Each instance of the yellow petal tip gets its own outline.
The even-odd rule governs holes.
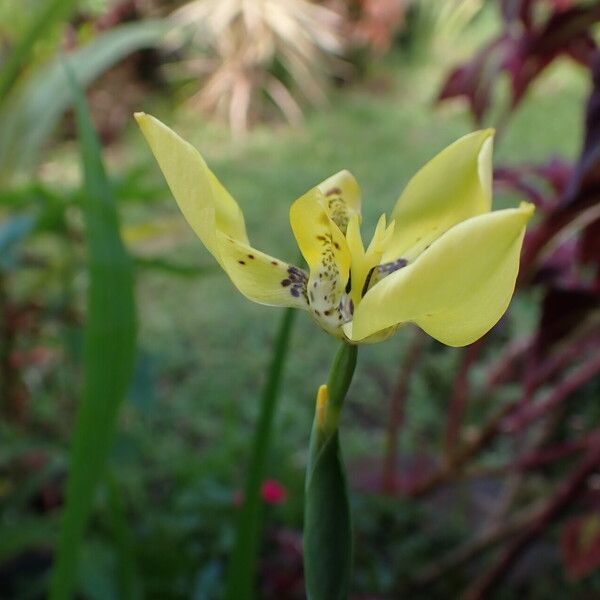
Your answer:
[[[133,115],[137,122],[139,123],[147,118],[148,115],[144,112],[134,112],[134,115]]]
[[[535,210],[535,206],[531,203],[523,201],[524,202],[521,202],[519,206],[519,210],[525,214],[529,218],[534,214]]]

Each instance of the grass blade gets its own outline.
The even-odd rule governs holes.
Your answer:
[[[70,457],[70,469],[66,491],[66,501],[59,534],[58,551],[50,591],[50,600],[64,600],[72,596],[76,572],[78,552],[91,509],[94,493],[103,474],[114,436],[118,409],[127,391],[133,370],[135,347],[135,314],[132,264],[120,238],[117,212],[101,159],[100,149],[84,97],[72,74],[68,71],[69,80],[74,99],[86,191],[83,207],[88,255],[89,286],[87,301],[87,318],[84,341],[84,380],[82,401],[77,414]]]
[[[259,419],[254,437],[252,453],[245,490],[244,502],[240,510],[235,543],[227,574],[227,585],[225,599],[230,600],[248,600],[254,597],[254,587],[257,557],[260,539],[262,509],[260,490],[265,468],[278,396],[295,316],[297,311],[289,308],[284,313],[280,324],[265,387],[262,395]]]

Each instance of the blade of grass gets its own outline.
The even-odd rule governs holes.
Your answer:
[[[80,150],[87,193],[82,205],[86,229],[89,282],[87,301],[87,317],[84,341],[84,375],[83,394],[76,420],[70,456],[70,469],[66,489],[66,500],[60,529],[57,556],[50,589],[50,600],[65,600],[73,594],[79,548],[91,510],[94,493],[102,477],[115,432],[118,409],[126,393],[133,371],[135,347],[135,313],[132,264],[120,238],[117,212],[104,169],[98,142],[84,97],[71,72],[67,69],[69,82],[74,98],[76,119],[80,143]]]
[[[228,568],[225,599],[230,600],[249,600],[254,597],[255,574],[260,538],[262,515],[262,507],[260,493],[272,432],[273,424],[284,366],[286,362],[290,339],[296,314],[296,309],[287,309],[282,316],[261,401],[259,419],[254,436],[252,452],[245,489],[244,500],[238,518],[235,544]]]

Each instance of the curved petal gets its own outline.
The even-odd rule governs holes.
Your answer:
[[[351,258],[346,239],[338,227],[329,216],[322,203],[323,195],[318,188],[314,188],[292,203],[290,210],[290,223],[299,247],[309,267],[308,295],[310,307],[322,326],[329,330],[338,328],[345,316],[340,313],[340,304],[349,276]]]
[[[316,187],[323,193],[321,201],[331,219],[335,222],[343,233],[345,233],[349,222],[352,216],[361,214],[361,191],[357,181],[351,173],[346,170],[342,170],[327,179]]]
[[[493,129],[487,129],[466,135],[447,147],[418,171],[408,184],[395,205],[392,216],[396,223],[394,234],[383,256],[383,262],[391,262],[399,258],[412,260],[431,243],[454,225],[468,218],[491,211],[492,161]]]
[[[256,250],[249,245],[242,212],[236,202],[218,180],[195,148],[154,117],[141,113],[136,113],[135,117],[151,148],[173,194],[188,223],[226,272],[237,289],[248,298],[256,302],[269,305],[308,308],[306,297],[306,274],[295,267]]]
[[[243,243],[248,243],[242,212],[236,202],[221,184],[194,147],[157,119],[144,113],[136,113],[135,117],[185,218],[211,254],[221,263],[218,250],[217,230]]]
[[[351,335],[354,341],[358,341],[386,328],[411,320],[433,337],[449,346],[463,346],[475,341],[495,325],[507,308],[513,293],[519,265],[519,258],[526,225],[534,210],[532,205],[524,203],[519,208],[503,210],[474,217],[453,227],[421,254],[414,263],[391,274],[369,290],[355,311]]]
[[[292,307],[308,309],[307,295],[306,288],[308,277],[303,270],[258,251],[247,244],[236,240],[231,237],[218,233],[220,255],[224,269],[235,286],[242,294],[252,301],[266,305]]]

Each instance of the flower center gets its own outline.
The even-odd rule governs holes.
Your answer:
[[[329,239],[322,239],[324,250],[321,263],[317,269],[312,272],[307,291],[311,313],[320,326],[334,335],[341,335],[341,327],[352,319],[355,308],[368,289],[388,273],[407,264],[401,260],[389,265],[381,265],[382,273],[379,272],[381,257],[393,232],[394,222],[387,226],[384,214],[380,218],[369,246],[365,252],[361,235],[358,215],[351,215],[346,224],[346,239],[351,257],[350,275],[345,290],[340,293],[338,289],[338,270],[333,252],[326,249],[333,242]]]

